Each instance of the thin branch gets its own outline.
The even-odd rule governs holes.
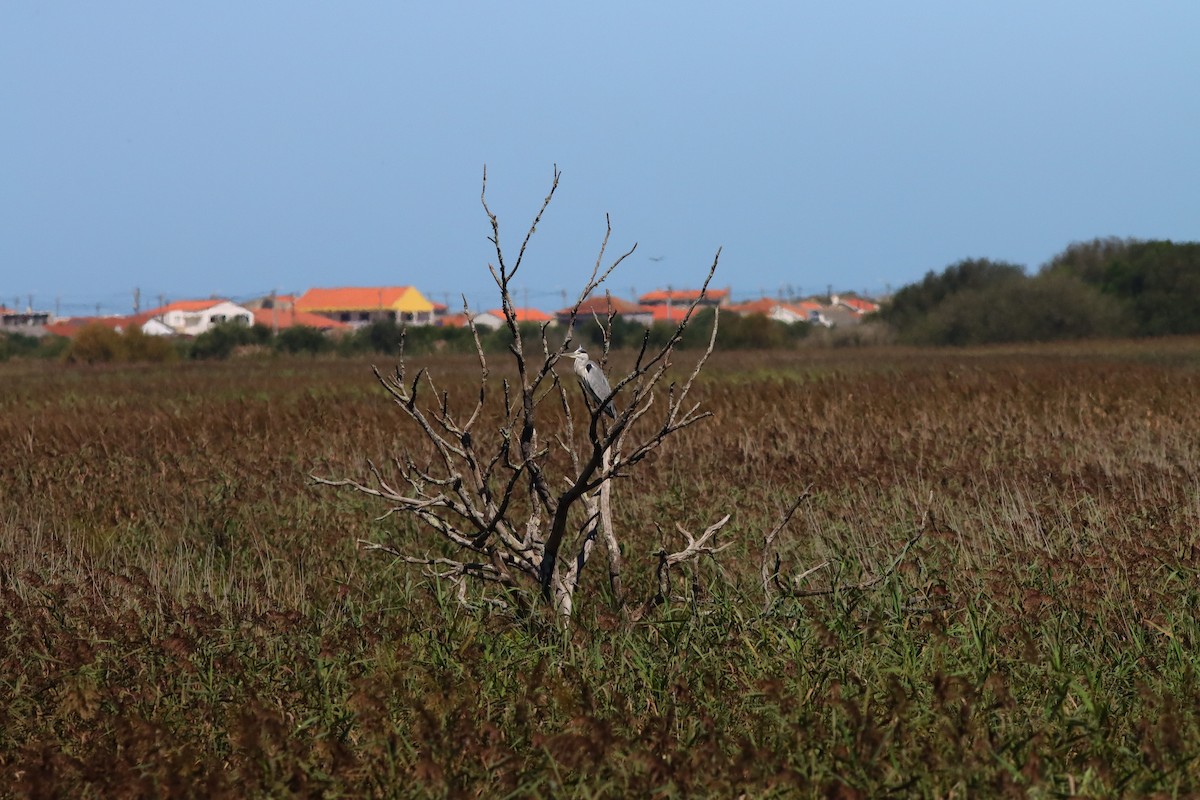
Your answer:
[[[774,571],[769,567],[770,562],[771,548],[778,536],[786,526],[800,505],[810,496],[811,484],[800,493],[792,504],[784,513],[778,524],[767,534],[764,541],[760,565],[760,573],[767,609],[772,603],[770,588],[772,579],[778,577],[778,554],[775,554]]]
[[[906,541],[887,569],[882,572],[853,584],[841,586],[836,585],[823,589],[800,590],[795,588],[799,581],[827,566],[827,561],[809,569],[785,583],[780,577],[778,569],[778,558],[777,554],[774,583],[784,597],[800,598],[832,595],[844,591],[860,591],[869,589],[881,583],[893,574],[906,557],[911,548],[932,528],[936,527],[932,513],[932,504],[933,496],[931,492],[926,508],[919,523],[915,534]]]

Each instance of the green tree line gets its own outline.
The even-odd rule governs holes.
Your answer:
[[[293,326],[274,333],[268,326],[225,323],[191,339],[149,336],[134,328],[120,333],[102,325],[85,326],[70,340],[55,336],[37,338],[18,334],[0,335],[0,361],[13,357],[56,358],[72,363],[163,362],[181,360],[225,359],[235,355],[296,354],[349,356],[372,353],[397,354],[402,344],[408,354],[475,353],[475,339],[470,329],[429,326],[402,326],[388,320],[331,336],[311,327]],[[740,317],[733,314],[723,314],[718,329],[718,346],[733,349],[788,347],[808,336],[808,323],[785,324],[760,316]],[[660,322],[649,327],[617,318],[612,321],[609,335],[613,349],[638,348],[646,338],[650,347],[660,347],[675,333],[675,325]],[[701,309],[683,335],[682,348],[707,346],[714,311]],[[580,319],[571,339],[587,348],[600,348],[604,338],[600,322]],[[513,339],[510,331],[503,327],[494,331],[478,328],[479,343],[487,353],[505,352]],[[532,342],[540,336],[538,323],[521,324],[522,335]],[[551,341],[556,344],[566,330],[551,328]]]
[[[953,264],[940,273],[928,272],[923,280],[901,288],[876,315],[892,329],[898,341],[914,344],[957,345],[1111,337],[1176,335],[1200,333],[1200,243],[1105,238],[1073,244],[1031,275],[1018,265],[985,259],[968,259]]]

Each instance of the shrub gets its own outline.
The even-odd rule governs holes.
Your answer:
[[[281,330],[276,336],[274,342],[275,351],[287,353],[302,353],[317,354],[327,352],[333,349],[333,343],[321,330],[308,326],[298,325]]]
[[[338,341],[337,352],[342,355],[352,355],[364,353],[380,353],[394,356],[399,353],[402,337],[405,351],[410,354],[419,355],[435,353],[474,353],[474,341],[469,328],[450,328],[437,326],[417,325],[404,326],[392,321],[378,321],[344,336]],[[502,342],[501,337],[508,336],[507,330],[492,332],[481,328],[479,334],[486,351],[493,352],[507,348],[507,341]]]
[[[1121,303],[1069,275],[1043,274],[1034,278],[1011,280],[989,287],[960,292],[947,300],[923,318],[915,322],[904,334],[906,340],[913,343],[958,346],[975,344],[1062,340],[1118,335],[1128,330]]]
[[[146,334],[136,327],[131,327],[122,333],[100,324],[90,324],[82,328],[64,349],[62,357],[69,363],[144,362],[166,362],[178,359],[178,353],[171,339]]]
[[[1025,277],[1024,270],[1019,266],[1002,262],[995,262],[985,259],[967,259],[949,266],[940,274],[929,271],[921,282],[905,286],[878,312],[880,318],[894,327],[902,339],[907,339],[909,330],[921,324],[923,319],[956,294],[993,287],[1007,282],[1019,280]]]
[[[272,333],[269,327],[257,324],[251,327],[235,322],[227,322],[212,328],[194,339],[188,349],[188,356],[193,359],[226,359],[238,348],[249,345],[265,345],[271,341]]]
[[[64,337],[53,335],[39,337],[16,333],[1,333],[0,338],[0,362],[16,357],[39,358],[60,358],[69,344],[69,340]]]
[[[65,359],[70,363],[102,363],[126,360],[127,352],[120,334],[115,330],[99,324],[89,324],[79,330],[65,354]]]
[[[176,360],[180,356],[171,339],[167,337],[146,334],[139,327],[131,327],[121,334],[122,345],[125,350],[125,359],[131,361],[163,363]]]

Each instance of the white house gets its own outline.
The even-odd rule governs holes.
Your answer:
[[[805,301],[790,303],[768,298],[757,300],[729,307],[733,311],[741,315],[760,314],[774,320],[789,324],[801,322],[829,327],[833,324],[826,315],[827,308],[813,301]]]
[[[485,328],[491,330],[496,330],[505,325],[506,321],[502,311],[485,311],[472,316],[472,320],[477,328]]]
[[[151,317],[140,324],[140,328],[143,334],[157,336],[167,336],[175,334],[175,330],[162,320],[155,317]]]
[[[203,333],[218,325],[225,323],[234,323],[249,326],[253,324],[254,318],[252,311],[226,300],[218,299],[177,301],[148,312],[151,318],[159,321],[172,329],[174,333],[193,336]]]

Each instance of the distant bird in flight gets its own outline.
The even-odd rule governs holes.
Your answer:
[[[664,256],[660,256],[654,257],[652,256],[648,259],[655,262],[661,262],[665,258]]]
[[[585,394],[593,403],[598,404],[608,398],[612,391],[607,379],[598,365],[589,358],[583,347],[579,347],[575,352],[563,354],[574,360],[573,369]],[[611,418],[616,418],[611,400],[604,406],[603,411]]]

